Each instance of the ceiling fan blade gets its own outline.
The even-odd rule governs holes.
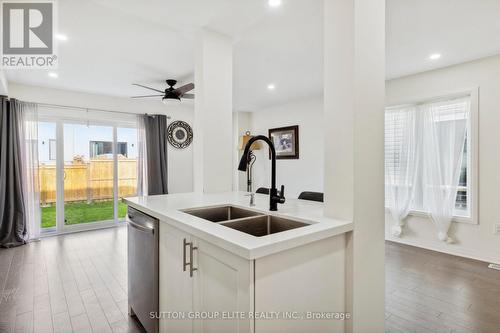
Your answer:
[[[189,91],[193,90],[194,88],[194,84],[192,83],[188,83],[190,84],[187,84],[175,89],[174,92],[175,92],[181,96]]]
[[[153,97],[157,97],[164,96],[164,94],[160,94],[162,95],[151,95],[137,96],[133,96],[130,98],[140,98]]]
[[[194,99],[195,95],[193,94],[185,94],[180,97],[183,99]]]
[[[164,91],[149,87],[139,84],[134,83],[131,85],[133,85],[145,88],[151,90],[156,91],[162,93],[164,93]]]

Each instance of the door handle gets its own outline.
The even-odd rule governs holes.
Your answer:
[[[193,272],[197,270],[198,269],[193,267],[193,259],[194,255],[193,252],[198,249],[197,247],[193,246],[193,242],[187,242],[186,238],[184,238],[183,241],[183,271],[186,271],[186,267],[190,266],[189,267],[190,278],[191,277],[193,277]],[[186,247],[189,246],[189,262],[186,262],[186,256],[187,258],[186,251]]]

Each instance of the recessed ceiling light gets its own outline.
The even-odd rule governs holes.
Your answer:
[[[281,5],[282,1],[280,0],[268,0],[268,5],[271,7],[279,7]]]
[[[54,72],[49,72],[48,75],[49,77],[54,78],[58,78],[58,74]]]
[[[67,41],[68,39],[68,37],[66,35],[62,34],[56,34],[55,37],[57,40],[62,41]]]
[[[275,90],[275,85],[273,84],[269,84],[267,87],[268,90]]]
[[[430,60],[437,60],[441,58],[441,54],[437,53],[433,54],[432,53],[429,57]]]

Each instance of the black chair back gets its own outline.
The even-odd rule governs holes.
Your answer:
[[[311,201],[324,202],[324,194],[320,192],[317,192],[305,191],[301,193],[300,194],[298,198],[298,199],[307,200]]]

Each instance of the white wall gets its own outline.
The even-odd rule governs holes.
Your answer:
[[[451,92],[466,91],[479,86],[479,224],[453,223],[450,234],[456,241],[456,244],[446,244],[437,239],[436,230],[429,219],[418,217],[410,217],[404,231],[404,235],[401,239],[393,238],[390,234],[391,217],[386,215],[386,238],[396,241],[458,255],[486,261],[500,263],[500,234],[494,235],[494,225],[500,223],[500,152],[499,148],[500,144],[500,56],[496,56],[477,61],[411,76],[388,81],[386,85],[386,103],[392,105],[434,96],[445,95]]]
[[[125,112],[139,114],[143,113],[156,114],[166,114],[172,118],[168,121],[183,120],[193,126],[193,105],[192,101],[184,101],[180,106],[166,106],[158,100],[135,100],[128,98],[115,97],[55,89],[38,87],[18,84],[10,82],[8,88],[9,97],[31,102],[53,104],[87,108],[91,108]],[[169,145],[169,193],[190,192],[193,190],[193,152],[192,145],[186,149],[180,150],[176,149]]]
[[[252,135],[263,135],[268,136],[268,129],[294,125],[299,125],[299,159],[287,159],[277,160],[277,186],[285,185],[285,197],[297,198],[301,191],[314,191],[323,192],[323,149],[324,145],[323,134],[323,103],[321,98],[286,104],[251,112],[249,118],[241,117],[245,122],[250,124],[249,128],[240,127],[240,136],[247,129],[251,131]],[[271,167],[265,143],[263,143],[261,150],[255,151],[257,159],[253,167],[254,191],[259,187],[270,187],[270,172]],[[239,190],[246,191],[245,180]]]

